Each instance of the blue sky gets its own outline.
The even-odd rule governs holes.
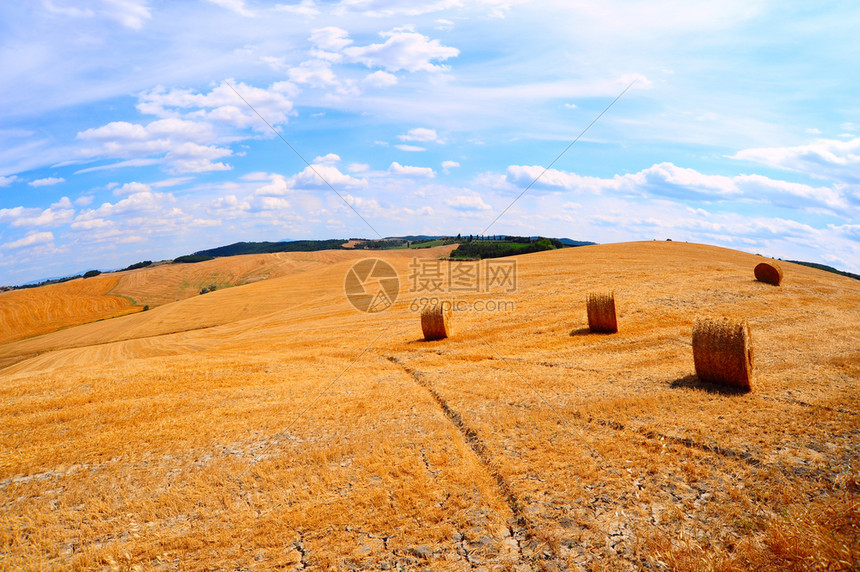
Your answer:
[[[816,261],[860,273],[860,75],[859,6],[852,2],[608,0],[602,2],[501,0],[402,2],[387,0],[264,2],[252,0],[35,0],[0,6],[0,285],[168,258],[237,241],[414,234],[480,233],[633,81],[631,89],[486,232],[490,234],[540,234],[601,242],[664,239],[709,243],[777,257]],[[234,88],[309,162],[308,166],[233,92]]]

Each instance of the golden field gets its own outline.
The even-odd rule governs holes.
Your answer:
[[[0,294],[5,337],[0,341],[0,569],[46,570],[294,570],[475,570],[848,570],[860,567],[860,281],[784,262],[781,287],[754,281],[753,268],[763,258],[717,247],[672,242],[645,242],[572,248],[517,257],[517,292],[457,294],[462,303],[491,299],[514,303],[499,312],[454,311],[454,336],[435,342],[422,341],[419,312],[410,310],[410,251],[373,252],[393,264],[401,278],[400,298],[388,311],[366,315],[351,308],[342,291],[349,266],[371,253],[345,251],[228,258],[195,265],[162,266],[90,279],[60,296],[68,308],[120,294],[152,308],[109,319],[108,302],[89,313],[66,313],[59,331],[46,308],[59,296],[46,287],[27,292],[34,298],[12,310]],[[741,394],[702,384],[694,376],[691,333],[698,315],[749,321],[754,352],[754,390]],[[615,334],[589,334],[584,304],[588,293],[614,291],[619,331]],[[224,277],[214,293],[191,296],[219,277]],[[422,257],[445,255],[452,246],[420,251]]]

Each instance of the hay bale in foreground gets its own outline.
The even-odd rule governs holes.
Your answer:
[[[779,286],[782,280],[783,274],[781,267],[774,261],[760,263],[755,267],[754,272],[756,279],[763,282],[777,286]]]
[[[592,332],[609,333],[614,333],[618,330],[617,325],[614,292],[608,293],[589,293],[587,296],[587,309],[589,328]]]
[[[693,330],[692,342],[696,375],[703,381],[727,385],[747,391],[752,390],[753,353],[748,324],[745,320],[741,322],[733,322],[723,319],[696,318]]]
[[[429,341],[443,339],[449,337],[452,333],[452,315],[451,304],[443,302],[443,303],[427,308],[421,313],[421,325],[425,340]]]

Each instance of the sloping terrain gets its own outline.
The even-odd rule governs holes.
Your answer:
[[[350,265],[369,253],[340,251],[313,268],[160,306],[153,310],[0,345],[0,383],[0,500],[5,520],[0,530],[0,567],[28,569],[415,569],[764,570],[853,569],[860,560],[857,469],[860,453],[860,282],[786,262],[780,288],[754,281],[752,269],[761,257],[703,245],[653,242],[583,247],[517,257],[517,288],[456,294],[453,338],[424,343],[416,310],[434,292],[414,292],[412,251],[374,252],[397,268],[402,290],[394,307],[370,316],[352,309],[342,291]],[[739,395],[699,383],[693,372],[691,325],[699,314],[749,320],[755,354],[754,391]],[[589,333],[584,309],[588,292],[614,290],[621,329],[612,335]]]
[[[159,265],[140,270],[123,273],[113,293],[132,298],[140,305],[161,305],[198,295],[202,289],[214,285],[218,288],[230,287],[301,272],[327,265],[334,261],[343,259],[338,251],[279,253],[232,256],[191,264]]]
[[[279,277],[329,265],[335,261],[345,259],[336,251],[260,254],[228,257],[192,264],[159,264],[135,270],[113,273],[46,286],[0,293],[0,343],[28,338],[70,327],[141,311],[146,306],[153,307],[198,296],[203,288],[221,289]]]
[[[120,279],[117,275],[101,275],[91,278],[81,278],[66,282],[35,288],[0,292],[0,344],[19,339],[27,338],[74,325],[117,316],[139,311],[130,299],[108,295]]]

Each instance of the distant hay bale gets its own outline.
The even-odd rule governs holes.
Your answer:
[[[421,325],[425,340],[429,341],[443,339],[452,335],[452,312],[450,303],[443,303],[427,308],[421,313]]]
[[[592,332],[609,333],[614,333],[618,330],[617,325],[614,292],[608,293],[589,293],[587,296],[587,309],[589,328]]]
[[[692,342],[696,375],[703,381],[731,386],[747,391],[752,390],[753,353],[748,324],[745,320],[741,322],[733,322],[723,319],[697,318],[693,330]]]
[[[781,267],[774,261],[760,263],[754,268],[754,273],[757,280],[763,282],[777,286],[779,286],[782,280],[783,274]]]

